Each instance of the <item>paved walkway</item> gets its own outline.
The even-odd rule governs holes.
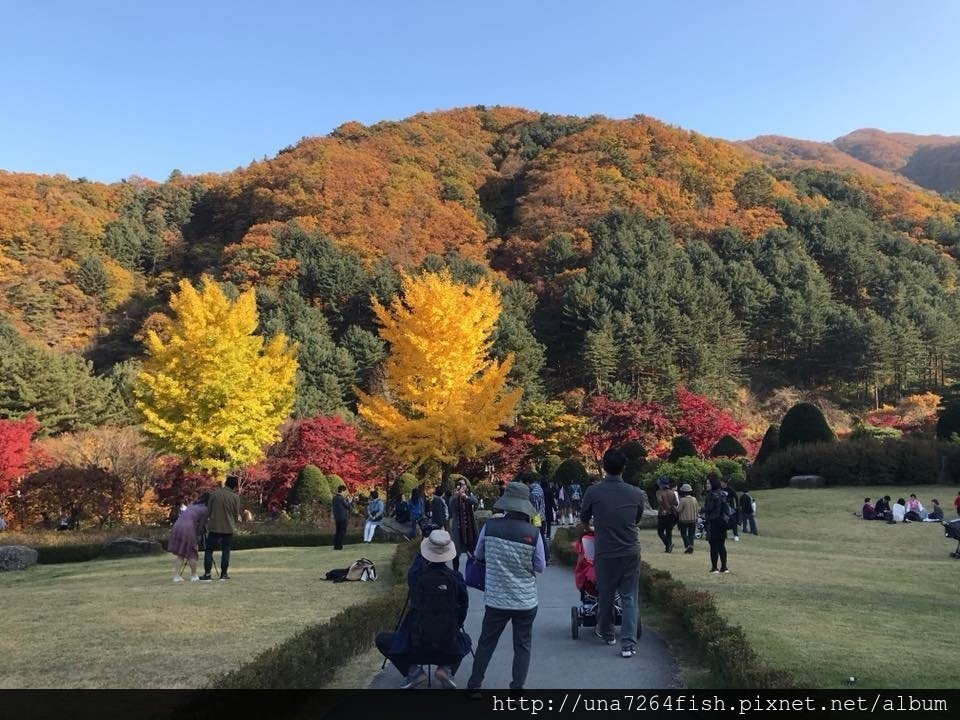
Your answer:
[[[528,689],[655,688],[680,687],[677,667],[665,643],[649,627],[644,627],[636,656],[629,659],[620,658],[620,645],[607,646],[595,636],[593,628],[581,628],[579,640],[573,640],[571,634],[570,608],[580,601],[571,569],[562,566],[550,565],[538,580],[540,604],[533,631],[532,659],[526,685]],[[487,671],[484,683],[484,689],[508,689],[510,680],[512,660],[512,635],[509,625],[502,635]],[[470,610],[464,627],[477,645],[483,615],[483,593],[470,589]],[[402,679],[394,667],[388,662],[385,670],[377,672],[368,687],[379,689],[396,689]],[[472,669],[472,656],[467,655],[455,677],[459,687],[464,687]]]

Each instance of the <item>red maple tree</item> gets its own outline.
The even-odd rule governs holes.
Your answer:
[[[687,437],[701,454],[706,454],[721,437],[728,434],[737,438],[745,426],[736,421],[720,408],[712,403],[704,396],[694,393],[682,385],[676,390],[677,414],[675,425],[677,434]]]
[[[262,491],[268,503],[283,503],[292,488],[301,469],[310,463],[326,474],[335,474],[342,478],[349,491],[353,492],[357,487],[379,481],[390,466],[389,458],[379,446],[363,437],[356,426],[336,416],[317,416],[312,418],[294,421],[288,425],[280,442],[270,449],[266,462],[270,477],[269,486]]]
[[[22,475],[26,474],[32,456],[31,445],[31,438],[38,428],[38,424],[32,415],[20,420],[0,420],[0,496],[6,494]]]
[[[612,447],[617,447],[626,442],[636,440],[649,450],[654,449],[663,444],[673,433],[673,424],[660,403],[637,400],[615,401],[604,395],[598,395],[591,398],[586,404],[585,411],[590,423],[590,428],[584,437],[584,445],[599,464],[604,452]]]

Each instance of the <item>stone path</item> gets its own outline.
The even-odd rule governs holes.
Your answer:
[[[571,634],[570,608],[580,601],[571,569],[562,566],[550,565],[538,580],[540,604],[534,627],[531,665],[526,685],[528,689],[653,688],[680,687],[677,666],[664,641],[648,627],[644,627],[636,656],[629,659],[620,658],[620,645],[607,646],[595,636],[593,628],[581,628],[579,640],[573,640]],[[512,659],[512,637],[509,625],[501,637],[486,674],[483,689],[508,689],[510,680]],[[472,638],[475,646],[479,637],[483,613],[483,593],[470,589],[470,610],[464,627]],[[396,689],[402,679],[397,670],[388,662],[386,669],[376,673],[368,687],[377,689]],[[455,678],[459,687],[465,687],[472,668],[472,656],[466,656]]]

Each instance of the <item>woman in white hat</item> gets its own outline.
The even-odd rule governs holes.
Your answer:
[[[521,482],[510,482],[502,495],[496,502],[493,509],[505,512],[504,517],[494,517],[487,521],[481,530],[474,555],[477,559],[485,561],[485,612],[468,688],[477,690],[481,687],[485,672],[500,637],[508,622],[513,624],[513,658],[511,690],[522,690],[528,673],[532,644],[532,628],[538,606],[538,597],[535,574],[544,570],[545,562],[543,540],[539,530],[529,522],[536,511],[530,500],[530,488]]]
[[[471,651],[471,639],[462,629],[468,609],[469,599],[467,588],[462,576],[445,565],[456,556],[456,548],[448,532],[442,529],[432,531],[421,543],[420,552],[408,571],[407,578],[409,590],[408,611],[395,632],[380,633],[374,640],[378,650],[391,661],[404,678],[400,686],[404,690],[421,686],[429,680],[422,664],[436,664],[435,677],[443,687],[456,688],[453,677],[464,656]]]

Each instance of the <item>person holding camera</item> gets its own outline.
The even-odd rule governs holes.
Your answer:
[[[471,553],[477,543],[477,528],[475,514],[478,504],[478,500],[468,489],[465,479],[459,479],[455,487],[455,491],[448,505],[450,530],[449,531],[455,545],[457,554],[452,561],[453,571],[459,571],[460,557],[464,552]]]
[[[337,489],[337,493],[332,500],[332,512],[335,525],[334,550],[343,550],[343,542],[346,534],[352,501],[346,494],[346,486],[341,484]]]

